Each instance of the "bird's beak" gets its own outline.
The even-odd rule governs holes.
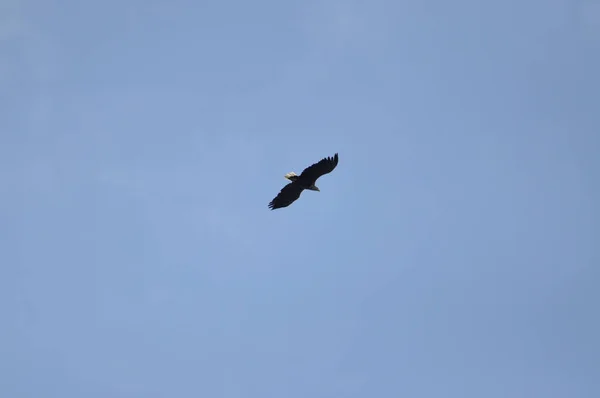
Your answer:
[[[319,191],[320,193],[320,189],[317,187],[315,187],[316,191]]]

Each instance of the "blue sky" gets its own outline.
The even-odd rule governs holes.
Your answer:
[[[600,4],[597,0],[423,1],[150,1],[0,0],[0,396],[9,398],[300,397],[600,397],[600,321],[598,314],[600,267]],[[319,181],[320,192],[307,192],[289,208],[270,212],[266,206],[286,182],[282,175],[339,152],[339,168]]]

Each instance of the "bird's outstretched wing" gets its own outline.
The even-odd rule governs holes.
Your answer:
[[[295,182],[291,182],[282,188],[278,195],[269,203],[268,207],[272,210],[279,208],[287,207],[299,198],[303,190],[302,186]]]
[[[312,183],[316,182],[317,179],[323,175],[331,172],[335,169],[338,163],[338,152],[332,157],[328,157],[324,158],[318,162],[304,169],[299,178],[305,181],[309,181]]]

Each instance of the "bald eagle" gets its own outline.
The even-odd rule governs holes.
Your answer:
[[[315,184],[318,178],[333,171],[336,167],[338,163],[338,155],[337,153],[332,157],[326,157],[303,170],[299,176],[293,172],[288,173],[284,177],[292,182],[282,188],[278,195],[269,203],[268,207],[272,210],[289,206],[291,204],[299,198],[303,190],[321,191]]]

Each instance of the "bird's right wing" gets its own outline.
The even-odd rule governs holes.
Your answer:
[[[318,162],[304,169],[300,176],[301,179],[309,181],[314,182],[320,177],[325,174],[332,172],[336,167],[339,161],[337,152],[333,157],[328,157],[324,158]]]
[[[303,189],[300,185],[294,182],[291,182],[282,188],[278,195],[269,203],[268,207],[272,210],[288,206],[298,199],[302,193]]]

